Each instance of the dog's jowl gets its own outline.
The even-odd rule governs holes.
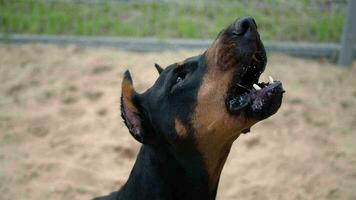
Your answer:
[[[121,110],[123,119],[129,131],[136,140],[142,144],[134,166],[128,180],[119,191],[96,199],[120,199],[135,200],[141,199],[154,200],[158,199],[165,200],[215,199],[219,182],[220,175],[233,142],[238,138],[240,134],[249,132],[251,126],[258,122],[267,118],[277,112],[281,104],[284,91],[281,82],[272,79],[267,83],[258,83],[259,77],[265,68],[267,60],[265,50],[257,31],[257,25],[253,18],[245,17],[237,20],[221,32],[208,49],[202,54],[171,65],[164,69],[156,64],[159,76],[154,85],[142,94],[136,93],[129,71],[125,73],[122,84]]]

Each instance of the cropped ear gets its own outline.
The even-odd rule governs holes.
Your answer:
[[[157,70],[160,75],[161,73],[164,69],[159,65],[156,63],[154,65]]]
[[[142,122],[143,122],[141,113],[138,104],[138,95],[135,91],[133,85],[132,79],[130,74],[129,71],[125,71],[122,83],[121,110],[121,115],[124,121],[124,122],[132,136],[138,141],[142,143],[145,143],[145,132],[143,128]]]

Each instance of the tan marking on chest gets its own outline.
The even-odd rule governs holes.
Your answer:
[[[211,48],[207,51],[208,63],[208,68],[197,96],[197,103],[193,117],[193,126],[195,130],[195,138],[198,151],[202,154],[209,177],[209,187],[212,192],[215,189],[218,183],[220,175],[230,150],[232,144],[240,134],[246,123],[245,119],[241,117],[232,116],[226,111],[225,100],[226,94],[233,77],[234,68],[232,67],[218,66],[222,64],[232,64],[230,63],[222,63],[220,62],[222,58],[216,58],[220,56],[215,52],[219,50],[219,44],[214,44],[215,48]]]

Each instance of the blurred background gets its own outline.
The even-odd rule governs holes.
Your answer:
[[[255,18],[268,53],[269,62],[261,80],[266,80],[268,75],[283,81],[286,93],[282,107],[277,114],[253,127],[252,132],[237,139],[231,151],[222,175],[217,199],[356,199],[356,133],[356,79],[355,48],[356,26],[356,0],[302,0],[298,1],[276,0],[223,0],[219,1],[207,0],[41,0],[0,0],[0,199],[86,199],[118,189],[126,181],[140,146],[130,135],[121,120],[119,110],[120,85],[123,72],[127,69],[131,71],[137,90],[142,92],[151,86],[158,76],[153,66],[154,62],[164,66],[201,53],[205,50],[221,30],[231,23],[238,17],[247,15]]]

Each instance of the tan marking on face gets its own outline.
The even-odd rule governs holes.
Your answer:
[[[203,156],[209,177],[209,187],[212,192],[215,189],[218,183],[220,175],[230,150],[232,144],[246,127],[246,126],[253,125],[243,117],[232,116],[227,112],[225,104],[225,99],[235,68],[230,66],[232,65],[236,66],[228,59],[233,55],[221,51],[227,47],[221,45],[218,38],[206,52],[208,68],[198,93],[197,103],[193,117],[193,124],[195,131],[195,136],[198,150]]]
[[[175,119],[175,129],[178,136],[183,137],[187,136],[188,133],[186,128],[179,119]]]
[[[136,107],[133,103],[133,98],[134,90],[132,82],[127,79],[123,79],[122,86],[122,97],[124,98],[124,102],[128,109],[132,112],[138,113],[138,111]]]

